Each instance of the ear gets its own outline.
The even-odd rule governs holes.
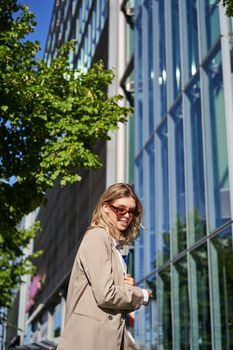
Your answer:
[[[107,214],[109,213],[109,208],[107,204],[108,203],[104,203],[102,207],[103,207],[103,211]]]

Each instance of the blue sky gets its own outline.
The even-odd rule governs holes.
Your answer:
[[[35,28],[35,32],[31,34],[27,37],[27,39],[32,40],[36,40],[40,41],[41,45],[41,50],[38,55],[39,57],[43,57],[44,50],[46,42],[49,27],[50,23],[51,15],[53,7],[53,4],[55,0],[20,0],[17,2],[21,3],[25,3],[29,5],[29,7],[30,11],[34,12],[36,16],[37,25]]]

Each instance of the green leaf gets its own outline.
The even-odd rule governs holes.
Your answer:
[[[3,105],[2,107],[1,105],[1,111],[2,109],[5,113],[8,109],[8,106],[7,105]]]

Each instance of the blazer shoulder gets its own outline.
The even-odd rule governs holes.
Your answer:
[[[90,227],[86,232],[83,238],[83,243],[86,244],[84,243],[88,244],[89,242],[92,244],[94,244],[94,242],[99,242],[97,241],[101,240],[107,243],[111,243],[112,241],[111,237],[108,232],[104,228],[100,227]]]

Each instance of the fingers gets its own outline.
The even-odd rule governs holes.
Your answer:
[[[148,292],[149,299],[152,299],[153,295],[153,294],[151,290],[147,290]]]
[[[134,279],[132,278],[130,274],[126,274],[125,276],[124,274],[124,283],[127,285],[134,286],[135,282],[134,284]]]

